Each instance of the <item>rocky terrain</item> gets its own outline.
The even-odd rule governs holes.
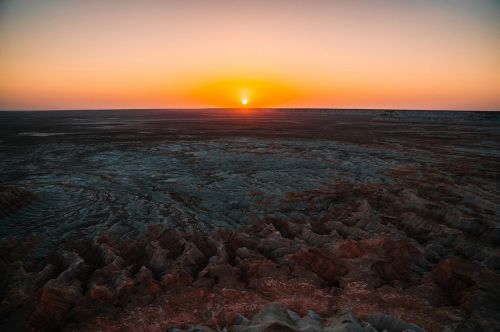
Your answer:
[[[0,114],[0,167],[0,330],[13,331],[122,331],[211,330],[247,331],[500,331],[500,227],[499,222],[500,118],[498,114],[421,114],[412,111],[406,124],[402,112],[254,111],[171,112],[163,111],[113,113],[65,112],[58,114]]]

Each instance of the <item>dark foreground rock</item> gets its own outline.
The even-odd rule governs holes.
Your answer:
[[[67,242],[42,263],[30,262],[26,247],[33,247],[34,243],[3,242],[2,272],[1,330],[64,331],[164,331],[171,328],[189,330],[196,326],[204,326],[202,330],[227,328],[232,331],[422,331],[494,331],[500,329],[500,279],[498,273],[476,263],[453,256],[429,261],[424,249],[410,239],[396,239],[378,236],[339,235],[347,223],[329,222],[296,222],[270,219],[261,221],[237,231],[222,230],[211,234],[182,233],[160,226],[151,226],[142,238],[131,240],[120,240],[108,235],[92,240]]]
[[[241,315],[238,316],[235,324],[227,329],[230,332],[274,332],[278,331],[287,332],[364,332],[391,331],[408,331],[423,332],[426,331],[416,325],[404,322],[387,315],[374,317],[370,318],[378,328],[366,321],[359,320],[352,312],[340,313],[329,318],[323,318],[310,309],[303,317],[297,313],[286,309],[280,303],[271,303],[266,306],[252,318],[248,319]],[[208,332],[213,331],[210,327],[204,326],[195,326],[183,331],[203,331]],[[170,332],[180,332],[184,330],[174,328]]]

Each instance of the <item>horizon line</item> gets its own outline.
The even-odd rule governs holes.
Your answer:
[[[427,109],[413,108],[341,108],[307,107],[201,107],[197,108],[85,108],[63,109],[0,109],[0,112],[67,112],[90,111],[137,111],[141,110],[148,111],[146,110],[155,111],[168,111],[172,110],[189,111],[216,110],[308,110],[315,111],[313,110],[336,111],[410,111],[433,112],[500,112],[500,110],[485,110],[463,109],[435,109],[431,108]]]

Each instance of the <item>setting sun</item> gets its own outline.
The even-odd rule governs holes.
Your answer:
[[[201,77],[198,84],[189,82],[196,87],[194,89],[184,88],[187,91],[186,98],[194,98],[211,107],[227,107],[231,108],[251,104],[253,108],[277,107],[296,99],[298,96],[297,88],[293,85],[289,83],[284,83],[286,79],[279,80],[248,76],[244,74],[236,73],[228,77]]]

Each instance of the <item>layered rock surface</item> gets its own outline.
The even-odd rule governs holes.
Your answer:
[[[35,265],[23,266],[15,249],[5,255],[12,260],[4,263],[3,268],[11,278],[4,282],[1,314],[4,328],[18,324],[18,329],[49,330],[109,331],[128,330],[163,330],[170,328],[188,329],[193,326],[203,325],[212,329],[231,328],[235,331],[254,331],[253,323],[241,324],[241,316],[251,317],[270,302],[280,303],[284,308],[304,317],[311,310],[323,317],[334,317],[351,310],[354,316],[381,330],[398,331],[388,328],[393,320],[415,324],[428,331],[461,330],[494,331],[500,328],[499,308],[500,277],[495,271],[452,255],[435,263],[426,258],[423,248],[409,239],[398,240],[380,236],[357,239],[358,234],[343,237],[345,224],[341,222],[295,222],[271,219],[258,222],[239,231],[222,230],[208,235],[196,232],[184,234],[160,225],[151,227],[142,239],[130,240],[116,240],[111,236],[104,236],[92,241],[68,242],[58,249],[41,270]],[[310,331],[330,330],[322,325]],[[287,330],[300,330],[294,322]],[[27,317],[21,323],[17,317]]]
[[[0,330],[76,331],[164,331],[168,329],[266,329],[266,320],[257,314],[270,303],[279,303],[292,321],[284,317],[287,329],[327,330],[364,328],[393,331],[422,328],[428,331],[498,331],[500,251],[499,192],[500,162],[498,149],[500,121],[498,115],[374,112],[280,111],[264,110],[247,115],[220,112],[202,113],[150,112],[146,113],[76,113],[0,115],[0,239]]]
[[[377,316],[377,315],[368,318],[369,322],[360,320],[350,312],[342,313],[325,319],[310,309],[303,317],[294,311],[286,310],[280,303],[272,303],[267,305],[253,317],[249,319],[241,315],[237,316],[234,325],[227,329],[230,332],[271,332],[275,331],[298,332],[364,332],[391,331],[407,331],[424,332],[424,330],[414,324],[407,323],[386,315]],[[213,331],[210,327],[204,326],[194,326],[184,331],[202,331],[209,332]],[[183,332],[179,329],[172,329],[173,332]]]

